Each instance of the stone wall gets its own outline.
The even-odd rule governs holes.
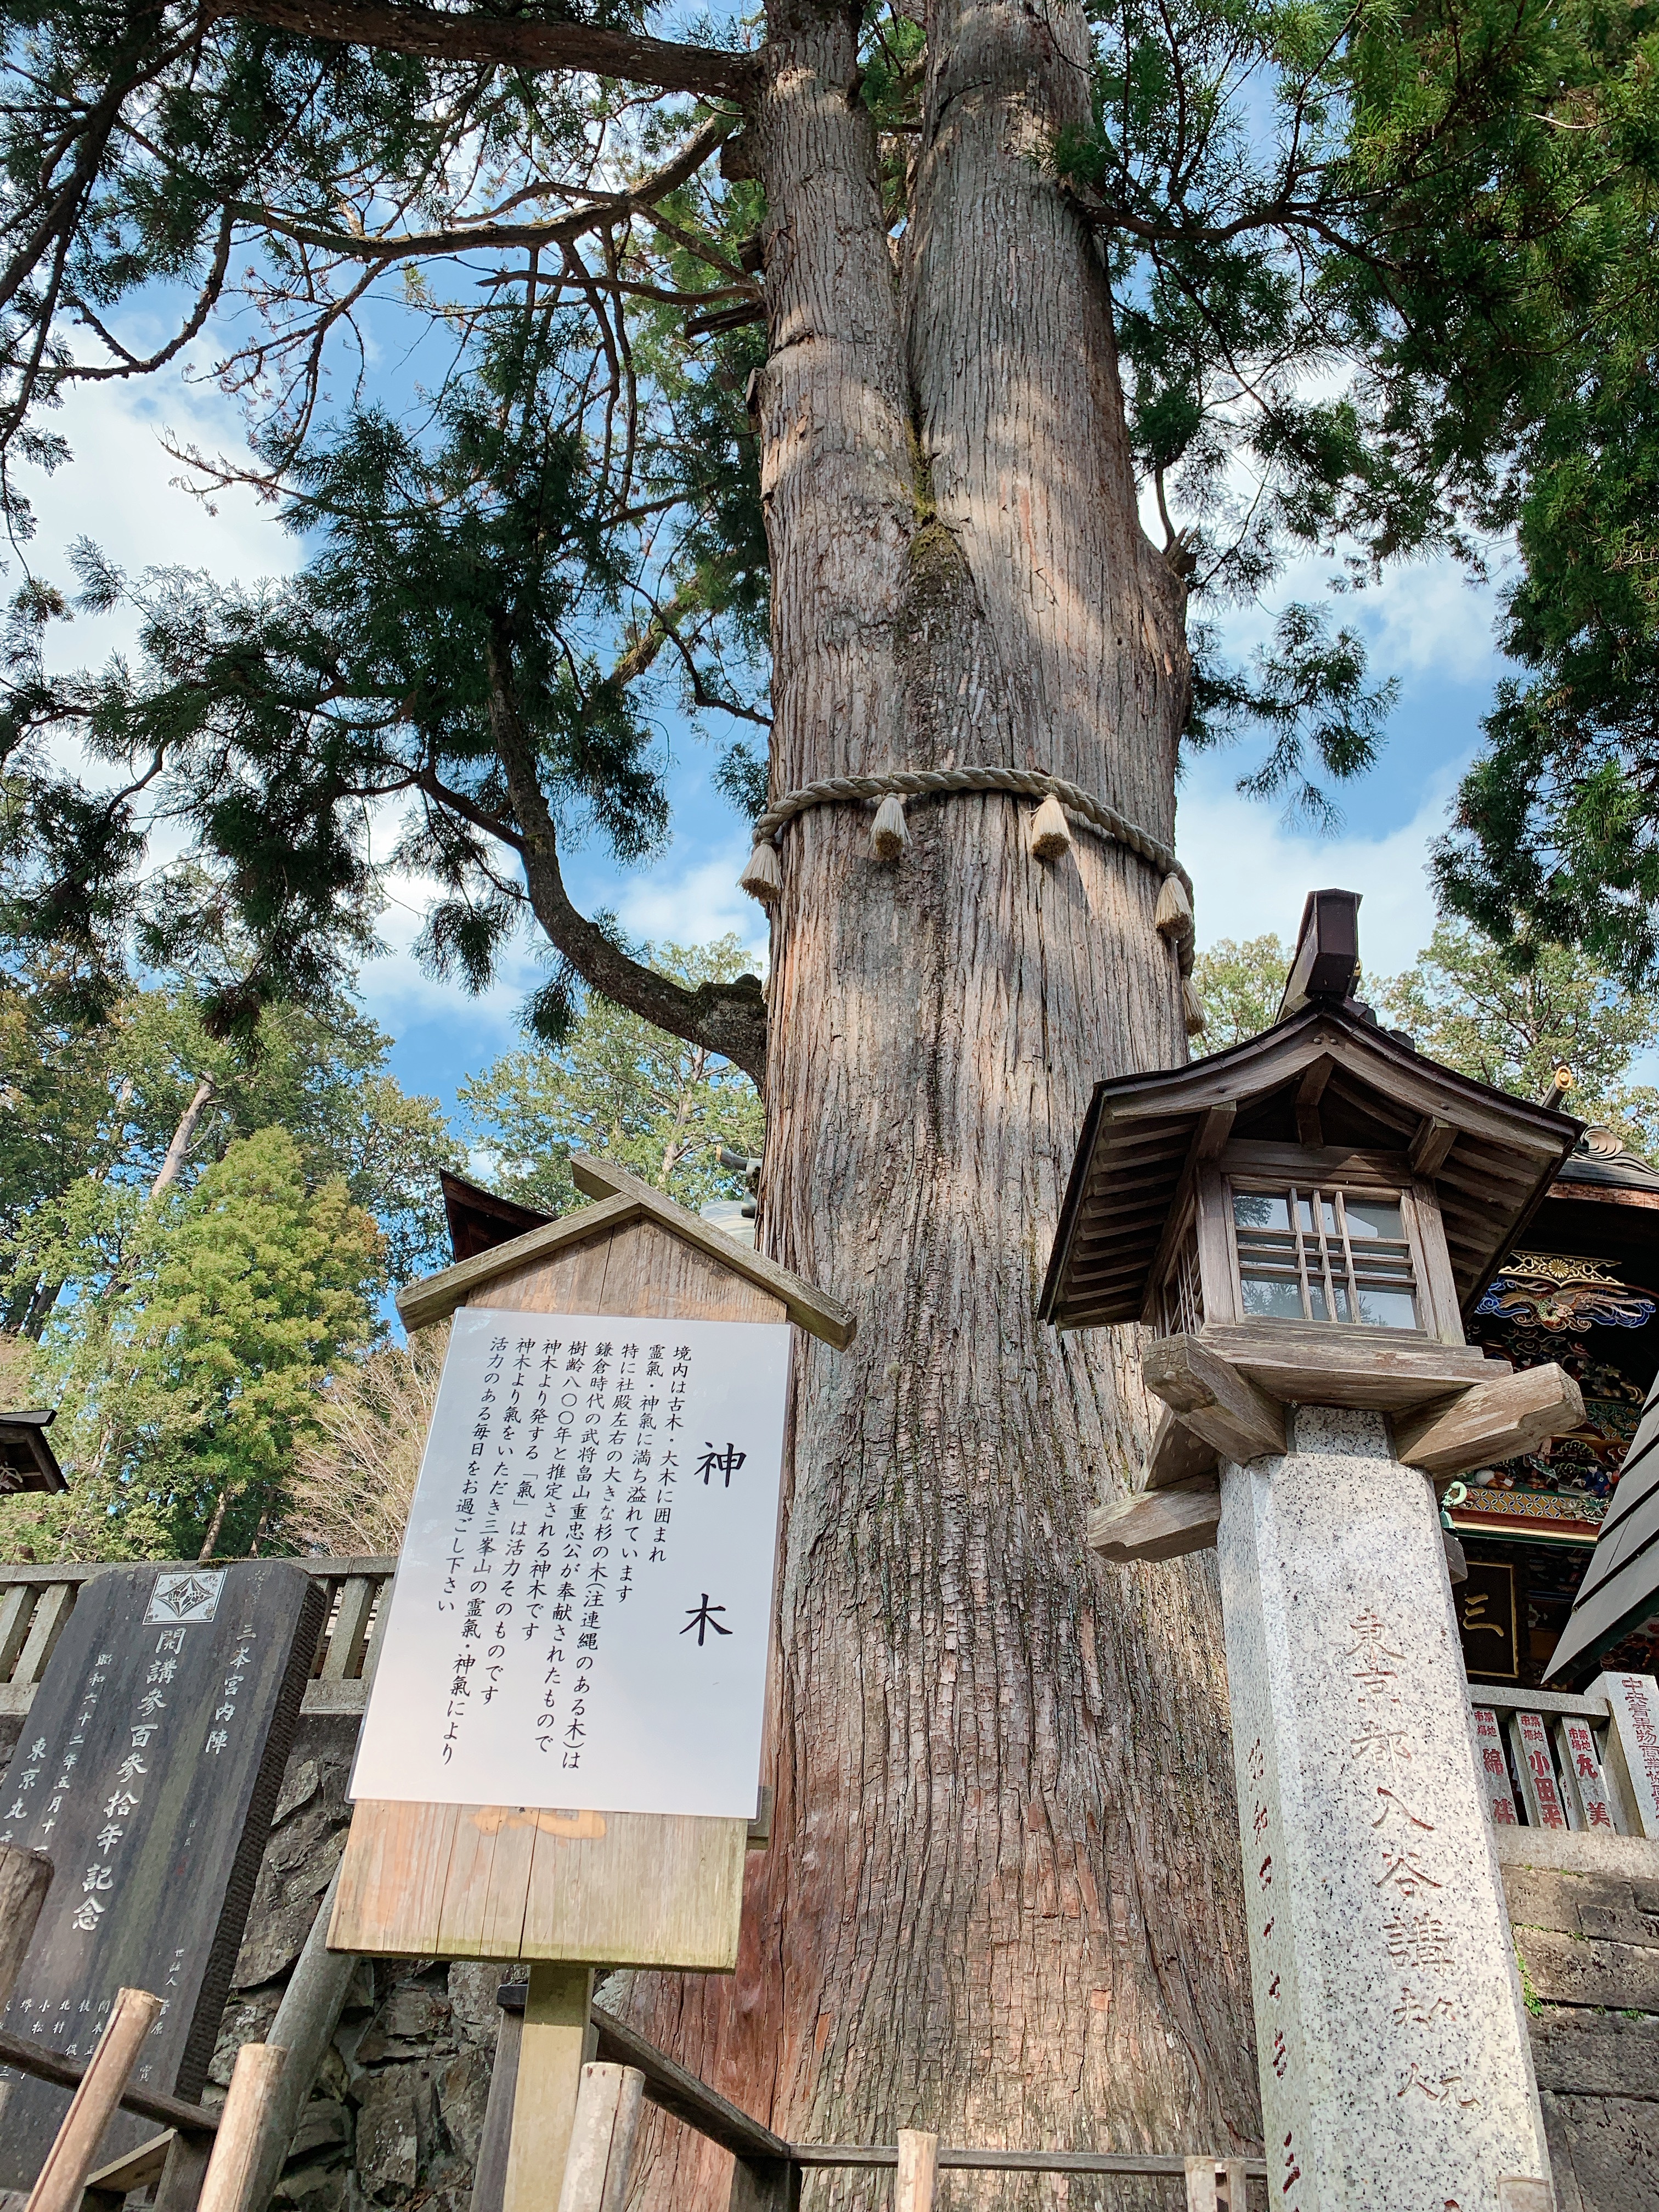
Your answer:
[[[437,2212],[468,2212],[499,2016],[495,1994],[506,1970],[495,1964],[362,1960],[357,1967],[337,2028],[274,2201],[285,2212],[360,2212],[358,2208],[418,2206]],[[305,1720],[296,1736],[237,1965],[204,2101],[218,2101],[242,2042],[264,2039],[342,1850],[350,1814],[344,1796],[356,1734],[355,1721]]]
[[[1598,1854],[1596,1836],[1540,1839],[1568,1847],[1556,1856],[1580,1857],[1579,1866],[1522,1864],[1531,1831],[1505,1838],[1504,1883],[1530,2021],[1534,2063],[1549,2141],[1559,2212],[1651,2212],[1659,2201],[1659,1848],[1620,1838]]]

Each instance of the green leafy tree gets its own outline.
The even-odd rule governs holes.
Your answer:
[[[1188,0],[858,9],[776,0],[726,38],[665,39],[641,0],[428,8],[401,0],[15,0],[0,118],[0,446],[12,529],[61,450],[49,404],[86,378],[142,374],[201,337],[249,410],[255,478],[297,532],[301,573],[264,586],[78,564],[88,605],[131,599],[141,635],[128,664],[60,673],[64,578],[24,580],[6,647],[1,927],[65,964],[84,998],[211,931],[202,1004],[215,1034],[247,1034],[265,1003],[318,1003],[361,955],[390,870],[434,885],[424,946],[434,967],[478,988],[516,931],[538,934],[558,961],[532,1016],[556,1044],[584,988],[751,1075],[768,1100],[763,1246],[853,1305],[854,1343],[802,1352],[786,1495],[775,1835],[750,1901],[791,1942],[720,1989],[653,1978],[627,1998],[639,2023],[786,2133],[886,2141],[903,2124],[1029,2141],[1246,2142],[1258,2125],[1212,1582],[1176,1563],[1154,1607],[1133,1577],[1097,1578],[1076,1537],[1091,1499],[1131,1477],[1140,1412],[1107,1345],[1054,1339],[1033,1317],[1057,1197],[1093,1082],[1182,1055],[1181,994],[1144,860],[1086,832],[1059,864],[1032,860],[1027,805],[1005,794],[915,802],[907,856],[884,866],[850,798],[785,829],[768,978],[684,984],[636,959],[568,894],[565,858],[585,839],[623,864],[660,852],[671,826],[659,715],[681,706],[726,743],[718,773],[739,802],[946,760],[1030,767],[1089,789],[1167,846],[1182,742],[1249,741],[1249,786],[1314,807],[1376,754],[1388,695],[1367,677],[1348,595],[1393,561],[1480,548],[1539,509],[1602,364],[1628,348],[1607,403],[1607,453],[1654,348],[1659,55],[1646,8],[1436,0],[1421,8]],[[365,390],[356,363],[397,317],[422,375]],[[1213,647],[1222,612],[1264,603],[1269,642],[1239,667]],[[652,2204],[708,2201],[665,2144],[640,2184]],[[1340,588],[1277,605],[1291,559]],[[1023,1843],[1018,1868],[987,1854],[988,1808]]]
[[[1659,1043],[1659,995],[1634,992],[1561,946],[1544,945],[1519,973],[1505,958],[1504,948],[1455,920],[1441,922],[1412,969],[1373,986],[1384,1018],[1410,1031],[1419,1050],[1467,1075],[1522,1097],[1540,1099],[1550,1091],[1558,1066],[1567,1065],[1574,1077],[1566,1110],[1613,1127],[1638,1152],[1650,1153],[1659,1139],[1659,1091],[1623,1081],[1634,1059]]]
[[[408,1097],[385,1068],[392,1041],[345,1002],[333,999],[319,1011],[281,1005],[264,1009],[252,1040],[216,1038],[204,1025],[199,994],[180,986],[128,991],[102,1014],[82,1019],[34,963],[0,981],[0,1325],[37,1337],[61,1295],[91,1296],[122,1270],[124,1249],[148,1202],[178,1184],[186,1188],[237,1139],[278,1125],[293,1139],[313,1188],[337,1180],[380,1220],[394,1281],[441,1262],[447,1249],[438,1173],[465,1160],[435,1099]]]
[[[595,994],[590,994],[562,1046],[509,1054],[459,1087],[459,1098],[471,1113],[476,1146],[495,1162],[493,1181],[504,1194],[556,1214],[580,1204],[565,1164],[573,1152],[587,1152],[615,1159],[690,1206],[746,1194],[741,1178],[718,1164],[720,1145],[758,1158],[763,1137],[763,1112],[754,1084],[743,1072],[701,1047],[674,1037]],[[703,946],[646,946],[641,957],[689,988],[731,979],[748,964],[742,942],[732,934]]]
[[[373,1304],[385,1287],[383,1238],[340,1180],[309,1188],[299,1147],[281,1130],[270,1127],[233,1142],[188,1189],[175,1186],[144,1207],[125,1247],[121,1280],[65,1308],[49,1326],[35,1374],[60,1412],[53,1438],[70,1486],[65,1498],[14,1499],[0,1506],[0,1540],[67,1558],[243,1555],[262,1540],[284,1549],[282,1527],[297,1443],[319,1432],[318,1391],[338,1364],[367,1347],[374,1335]]]
[[[1486,743],[1459,789],[1452,830],[1437,848],[1436,869],[1444,901],[1503,944],[1511,966],[1523,967],[1542,943],[1574,943],[1591,965],[1644,988],[1659,980],[1659,398],[1654,387],[1652,335],[1639,319],[1634,332],[1609,344],[1585,374],[1581,390],[1540,436],[1540,458],[1518,522],[1522,573],[1507,596],[1500,643],[1523,673],[1504,679],[1484,725]]]
[[[1222,938],[1195,958],[1192,979],[1206,1018],[1200,1050],[1216,1052],[1254,1036],[1270,1026],[1277,1015],[1291,962],[1291,953],[1276,934],[1269,933],[1242,942]]]

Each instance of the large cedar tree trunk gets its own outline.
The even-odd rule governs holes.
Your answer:
[[[1053,866],[1027,853],[1029,805],[1000,796],[911,803],[912,848],[896,866],[871,858],[865,810],[816,809],[788,831],[774,938],[763,1238],[774,1256],[852,1302],[860,1331],[850,1352],[802,1347],[770,1735],[777,1808],[771,1850],[752,1860],[742,1963],[733,1981],[641,1978],[628,1999],[642,2026],[724,2092],[796,2140],[888,2141],[909,2124],[967,2143],[1218,2150],[1254,2139],[1258,2125],[1213,1563],[1102,1569],[1082,1547],[1086,1512],[1134,1468],[1146,1422],[1129,1345],[1104,1334],[1060,1340],[1033,1315],[1066,1176],[1093,1080],[1184,1057],[1176,958],[1152,927],[1158,877],[1087,832]],[[854,19],[780,0],[753,143],[766,190],[769,356],[758,397],[775,592],[775,793],[825,775],[967,762],[1033,765],[1079,781],[1167,841],[1188,675],[1180,588],[1137,522],[1107,284],[1091,236],[1042,167],[1054,131],[1089,119],[1088,33],[1065,0],[933,0],[925,117],[900,267],[886,242],[869,119],[857,96]],[[640,2194],[654,2207],[719,2206],[730,2162],[659,2122]],[[847,2178],[844,2201],[884,2201],[890,2179]]]

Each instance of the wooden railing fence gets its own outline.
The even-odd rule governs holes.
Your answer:
[[[369,1556],[301,1559],[298,1562],[323,1586],[330,1602],[301,1708],[303,1713],[362,1717],[386,1614],[386,1601],[396,1565],[395,1557]],[[86,1583],[111,1569],[109,1562],[69,1565],[0,1565],[0,1718],[27,1714],[58,1639]]]
[[[1641,1758],[1639,1748],[1620,1741],[1619,1717],[1606,1698],[1473,1682],[1468,1692],[1474,1724],[1475,1759],[1492,1825],[1642,1837],[1650,1834],[1625,1778]]]

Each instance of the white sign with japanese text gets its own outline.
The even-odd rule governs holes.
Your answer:
[[[737,1817],[755,1812],[770,1623],[789,1352],[788,1325],[465,1310],[457,1311],[351,1783],[353,1798]]]

